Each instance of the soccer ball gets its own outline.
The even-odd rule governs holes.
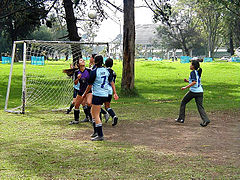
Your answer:
[[[88,14],[88,17],[91,19],[95,19],[97,16],[97,14],[95,10],[90,10]]]

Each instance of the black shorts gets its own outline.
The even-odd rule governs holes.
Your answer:
[[[84,91],[80,90],[78,92],[77,90],[77,95],[82,96],[84,94],[85,90]],[[92,93],[91,89],[87,94]]]
[[[112,95],[109,94],[107,98],[107,101],[105,101],[110,103],[112,99]]]
[[[78,90],[74,88],[73,94],[73,98],[77,98],[76,97],[78,94]]]
[[[92,103],[94,105],[103,105],[104,102],[108,102],[107,99],[108,101],[108,97],[104,97],[94,96],[93,94]]]

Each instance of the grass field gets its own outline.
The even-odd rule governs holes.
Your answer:
[[[204,106],[212,122],[208,127],[202,129],[199,125],[200,120],[194,100],[187,105],[187,119],[183,126],[175,125],[174,120],[177,116],[181,100],[186,92],[179,89],[186,84],[182,81],[190,75],[189,64],[181,64],[177,62],[162,62],[138,61],[135,65],[135,86],[139,96],[134,98],[122,97],[117,101],[113,101],[112,106],[120,118],[119,123],[116,127],[112,128],[110,122],[103,127],[106,137],[105,142],[91,142],[89,136],[92,130],[90,124],[82,124],[75,126],[66,125],[73,119],[73,114],[67,115],[61,112],[37,112],[24,115],[10,114],[3,111],[10,65],[0,64],[0,179],[240,179],[240,123],[239,114],[240,106],[240,63],[200,63],[203,69],[202,82],[204,89]],[[120,90],[121,72],[121,62],[116,62],[113,68],[117,74],[117,81],[116,86],[118,91]],[[21,94],[21,86],[20,81],[15,81],[13,89],[13,93],[16,98]],[[16,74],[21,74],[22,68],[20,64],[16,66]]]

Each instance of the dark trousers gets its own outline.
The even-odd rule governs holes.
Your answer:
[[[182,100],[180,108],[179,117],[178,119],[183,119],[184,121],[185,117],[185,112],[186,104],[192,100],[194,97],[195,99],[195,101],[200,115],[204,123],[205,122],[210,122],[210,121],[206,113],[202,104],[203,104],[203,95],[202,91],[201,93],[194,93],[190,91],[188,92],[187,92]]]

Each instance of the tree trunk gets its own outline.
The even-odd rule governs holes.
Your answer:
[[[134,71],[135,51],[135,27],[134,8],[134,0],[124,0],[124,17],[123,36],[123,64],[122,79],[121,86],[122,90],[127,91],[133,91],[134,87]]]
[[[69,39],[71,41],[80,41],[81,37],[78,34],[76,22],[77,22],[75,17],[74,14],[73,8],[73,4],[72,0],[63,0],[63,1],[65,12],[66,17],[65,18],[66,20]],[[73,58],[73,64],[75,64],[79,58],[80,57],[82,57],[82,54],[80,45],[71,45],[72,52]]]
[[[229,48],[231,56],[234,55],[234,51],[233,40],[233,34],[231,29],[230,31],[229,44]]]

